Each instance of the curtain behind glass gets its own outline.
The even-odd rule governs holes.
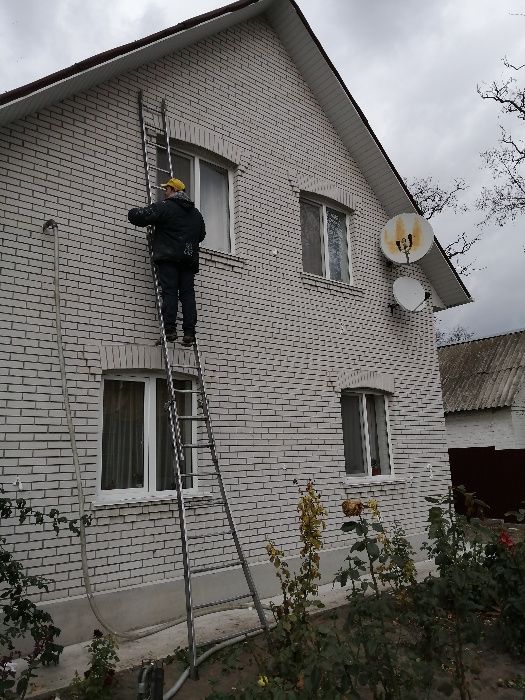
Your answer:
[[[191,172],[192,161],[191,157],[177,153],[171,148],[171,158],[174,177],[180,179],[186,186],[186,193],[192,198],[193,185],[192,181]],[[159,134],[156,141],[159,147],[157,148],[156,155],[157,162],[156,163],[157,168],[162,169],[156,171],[156,183],[158,187],[170,179],[169,168],[169,161],[163,137]],[[161,190],[157,190],[156,200],[161,202],[164,198],[164,192]]]
[[[300,205],[302,252],[303,269],[305,272],[323,276],[322,261],[321,214],[321,207],[311,204],[307,202],[301,201]]]
[[[103,410],[102,461],[102,471],[101,486],[102,490],[135,488],[142,488],[144,484],[144,383],[118,380],[104,380]]]
[[[346,217],[344,213],[326,207],[327,217],[328,252],[329,258],[329,275],[330,279],[341,281],[346,283],[350,282],[348,259],[348,245],[347,240]]]
[[[176,490],[173,466],[173,459],[170,429],[166,405],[168,401],[168,393],[166,381],[162,379],[156,379],[156,491]],[[176,394],[176,406],[178,415],[191,415],[191,394]],[[187,443],[192,442],[192,434],[191,421],[181,421],[182,431],[182,442]],[[185,471],[192,472],[192,448],[185,448]],[[174,380],[174,387],[180,389],[191,389],[192,383],[188,380]],[[193,477],[182,477],[183,488],[191,488],[193,484]]]
[[[200,159],[200,209],[205,221],[206,229],[205,247],[225,252],[230,252],[230,241],[229,232],[230,224],[229,201],[229,188],[228,171],[205,161]]]
[[[376,438],[375,438],[379,468],[381,474],[390,474],[391,472],[388,437],[386,417],[385,398],[381,395],[374,395],[369,397],[373,400],[375,411],[376,433]]]
[[[185,193],[193,200],[193,184],[191,172],[192,170],[192,158],[176,153],[173,150],[171,153],[172,165],[174,177],[179,179],[186,185]]]
[[[347,395],[343,394],[341,397],[341,409],[342,415],[343,437],[346,471],[349,474],[365,474],[365,466],[363,454],[363,446],[360,415],[359,397],[355,395]]]

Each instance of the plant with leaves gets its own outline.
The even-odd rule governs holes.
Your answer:
[[[377,501],[371,498],[367,503],[357,500],[345,500],[342,505],[343,512],[350,519],[340,528],[345,532],[356,535],[356,540],[351,547],[346,566],[337,573],[336,580],[344,587],[350,582],[351,589],[348,598],[350,604],[345,626],[351,642],[355,673],[360,684],[369,686],[375,700],[406,700],[418,698],[430,682],[425,667],[419,663],[417,657],[405,642],[402,624],[406,611],[402,593],[415,582],[415,568],[411,558],[411,548],[401,529],[397,527],[393,538],[388,537],[381,521]],[[387,584],[397,595],[390,595],[382,589],[382,584]]]
[[[502,529],[485,548],[485,564],[495,585],[495,594],[500,612],[498,619],[498,628],[504,643],[510,652],[517,655],[525,654],[525,541],[515,541],[507,530]]]
[[[346,655],[344,638],[339,634],[331,620],[320,623],[313,622],[310,613],[311,609],[324,607],[317,598],[320,575],[320,556],[326,513],[313,483],[309,481],[304,490],[300,490],[297,509],[299,514],[299,533],[302,546],[300,552],[301,562],[297,572],[293,572],[284,558],[284,554],[271,540],[267,546],[267,553],[275,568],[283,598],[281,605],[271,605],[276,624],[270,632],[269,647],[269,656],[263,660],[256,659],[261,673],[256,684],[243,690],[236,689],[235,697],[244,700],[256,698],[332,700],[345,697],[357,697],[352,662]],[[218,700],[231,696],[217,693],[211,695],[210,699]]]
[[[467,518],[456,514],[454,506],[455,492],[450,488],[445,495],[425,498],[431,504],[428,517],[428,541],[423,546],[430,558],[435,560],[439,576],[429,576],[422,586],[414,587],[413,596],[416,621],[423,633],[421,641],[422,651],[428,660],[449,658],[452,680],[462,700],[472,698],[468,679],[469,659],[466,649],[467,644],[479,643],[483,632],[482,613],[488,607],[493,607],[495,600],[494,588],[484,563],[485,555],[483,543],[475,538],[467,537]],[[471,506],[475,499],[462,488],[461,492]],[[451,690],[446,681],[440,685],[444,691]]]
[[[300,551],[301,563],[298,573],[292,574],[288,564],[284,559],[284,553],[276,547],[274,541],[269,541],[266,548],[269,557],[276,570],[284,600],[281,605],[272,604],[272,611],[277,622],[286,619],[286,629],[291,629],[295,623],[302,624],[308,616],[308,608],[319,603],[313,603],[312,597],[318,593],[318,581],[320,577],[320,557],[319,553],[322,547],[322,533],[326,526],[325,520],[326,512],[312,482],[309,480],[304,491],[300,490],[300,496],[297,508],[299,515],[299,531],[302,547]]]
[[[0,697],[24,699],[30,682],[38,665],[57,664],[63,647],[55,643],[60,631],[53,623],[51,615],[37,607],[30,597],[34,591],[48,591],[51,581],[40,576],[29,575],[15,558],[9,548],[7,538],[0,536],[0,598],[2,602],[2,611],[0,625]],[[49,522],[57,535],[63,525],[67,525],[71,532],[79,534],[78,520],[70,519],[60,515],[58,509],[52,509],[48,513],[35,509],[23,498],[9,497],[0,486],[0,523],[4,526],[9,519],[21,524],[28,522],[44,525]],[[25,661],[20,674],[16,681],[17,660],[24,656]],[[27,639],[31,639],[31,650],[23,655],[22,650],[27,644]]]
[[[104,635],[100,630],[96,629],[93,634],[93,638],[88,648],[90,656],[90,665],[82,679],[76,671],[70,690],[71,700],[111,700],[113,696],[116,663],[120,660],[117,654],[118,645],[116,638],[111,635]]]

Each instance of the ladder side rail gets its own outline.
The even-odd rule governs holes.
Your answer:
[[[173,168],[171,154],[170,134],[169,129],[166,111],[166,104],[163,98],[161,105],[161,115],[163,131],[166,141],[166,148],[168,159],[170,178],[173,178]]]
[[[219,464],[211,422],[207,395],[204,382],[200,353],[196,338],[193,346],[195,357],[199,382],[202,391],[201,396],[202,405],[210,446],[210,450],[226,515],[242,569],[261,624],[266,632],[269,630],[267,620],[247,561],[244,554],[238,535],[232,512],[230,508]]]
[[[149,160],[147,145],[147,138],[146,125],[144,117],[144,106],[142,89],[139,92],[139,115],[142,139],[143,160],[144,164],[147,189],[148,199],[148,203],[152,205],[152,197],[150,177]]]
[[[181,537],[187,620],[189,654],[190,658],[190,676],[193,680],[198,678],[197,661],[197,651],[195,635],[194,608],[192,599],[191,570],[188,547],[187,532],[187,518],[182,483],[181,466],[184,472],[185,463],[179,424],[176,408],[176,404],[173,375],[169,359],[160,294],[160,286],[153,258],[152,239],[153,231],[148,227],[148,246],[155,291],[155,295],[161,333],[161,343],[166,372],[169,399],[168,412],[173,455],[173,461]]]
[[[155,297],[161,334],[161,342],[167,378],[169,398],[169,405],[168,410],[173,456],[173,466],[177,496],[183,560],[188,638],[188,643],[190,655],[190,677],[196,679],[198,674],[196,662],[197,656],[191,584],[191,571],[189,559],[187,536],[187,521],[181,475],[181,465],[184,465],[184,457],[176,408],[173,374],[169,359],[161,301],[160,286],[154,261],[152,243],[153,227],[147,227],[147,241],[154,285]],[[142,140],[148,197],[149,203],[152,203],[148,156],[146,143],[147,137],[143,110],[144,108],[142,92],[139,92],[139,111],[142,130]]]

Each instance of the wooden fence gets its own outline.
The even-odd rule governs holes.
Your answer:
[[[473,491],[482,500],[490,506],[487,516],[493,518],[503,518],[505,512],[517,509],[525,499],[525,450],[497,450],[493,447],[478,448],[449,449],[449,453],[452,481],[453,486],[464,485],[468,491]]]

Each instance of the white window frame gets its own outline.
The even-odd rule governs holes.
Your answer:
[[[353,285],[353,277],[351,263],[351,245],[350,228],[353,215],[349,211],[342,207],[335,205],[330,202],[325,202],[321,200],[306,196],[300,196],[300,201],[321,208],[321,224],[319,234],[321,238],[321,264],[323,272],[323,277],[328,280],[345,284]],[[344,282],[341,280],[334,280],[330,277],[329,262],[328,236],[327,225],[327,208],[331,209],[345,215],[345,219],[347,246],[347,262],[349,277],[349,282]]]
[[[172,499],[177,497],[176,490],[157,490],[151,487],[156,484],[156,383],[157,379],[166,379],[166,375],[162,373],[145,374],[135,373],[109,372],[102,376],[99,406],[98,452],[97,489],[97,500],[110,502],[156,498]],[[101,489],[102,471],[102,463],[103,408],[104,386],[106,380],[115,381],[144,382],[144,486],[140,488],[116,489]],[[192,451],[192,464],[193,484],[191,488],[183,489],[186,496],[198,493],[198,477],[197,450]],[[191,400],[191,414],[196,415],[198,408],[196,394],[190,394]],[[195,421],[191,421],[191,443],[197,442],[197,425]],[[187,375],[174,374],[174,379],[192,381],[192,388],[195,388],[195,378]]]
[[[226,255],[230,254],[235,256],[234,227],[234,173],[232,169],[211,156],[205,155],[199,155],[178,145],[170,148],[170,154],[180,155],[191,159],[190,171],[191,173],[191,189],[194,197],[195,205],[200,211],[201,207],[201,197],[200,166],[201,160],[227,171],[228,175],[228,197],[229,219],[229,229],[228,233],[230,248],[229,252],[220,250],[218,252]],[[207,248],[205,243],[205,239],[203,248]]]
[[[388,400],[388,396],[382,392],[366,390],[359,391],[353,390],[343,390],[342,394],[346,395],[357,396],[359,401],[360,424],[362,448],[365,464],[365,472],[361,473],[347,473],[345,464],[345,471],[346,477],[350,479],[368,478],[375,479],[382,479],[394,477],[394,464],[393,459]],[[370,438],[368,428],[368,416],[366,402],[366,396],[381,396],[384,400],[386,429],[390,471],[388,474],[381,474],[373,475],[371,463]]]

